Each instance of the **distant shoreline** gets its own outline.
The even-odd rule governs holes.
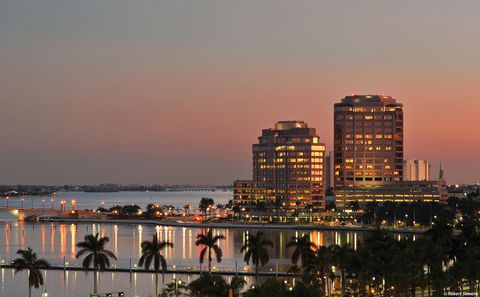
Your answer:
[[[148,225],[154,225],[176,227],[205,228],[230,229],[248,229],[281,230],[307,230],[332,231],[368,232],[376,229],[376,227],[370,226],[337,226],[315,225],[278,224],[241,223],[236,222],[232,223],[190,223],[165,221],[149,220],[127,219],[109,219],[105,220],[97,219],[71,219],[63,218],[61,219],[53,219],[42,221],[45,222],[86,223],[128,224],[135,225],[143,224]],[[419,229],[389,229],[385,228],[384,230],[391,233],[404,234],[422,234],[427,230]]]

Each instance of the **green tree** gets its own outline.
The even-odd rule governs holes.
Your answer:
[[[187,296],[187,294],[183,292],[187,289],[186,283],[179,279],[174,279],[171,283],[167,284],[166,287],[160,296],[163,297],[172,297],[183,296]]]
[[[341,278],[341,292],[342,296],[345,296],[346,288],[346,272],[351,255],[352,251],[350,247],[347,245],[338,246],[340,245],[335,245],[331,247],[333,257],[335,265],[340,270]]]
[[[286,283],[277,278],[271,278],[267,280],[259,287],[252,288],[243,293],[242,297],[269,297],[273,296],[278,297],[285,297],[289,296],[289,291],[286,287]]]
[[[388,233],[383,230],[377,228],[375,231],[370,232],[369,236],[365,239],[364,243],[359,252],[364,259],[362,275],[365,280],[369,280],[370,286],[377,292],[379,292],[381,287],[386,288],[391,287],[390,281],[392,276],[396,273],[392,268],[393,255],[397,254],[399,249],[398,242]],[[385,281],[385,286],[381,286],[384,279]]]
[[[109,237],[103,237],[99,238],[99,234],[97,232],[95,235],[91,234],[85,236],[84,241],[77,243],[77,247],[80,249],[76,255],[77,259],[86,254],[87,254],[82,263],[83,268],[88,272],[89,267],[93,264],[94,278],[94,294],[98,294],[97,275],[97,271],[104,271],[108,267],[110,267],[110,259],[118,260],[115,254],[110,251],[105,249],[105,245],[109,242]]]
[[[223,277],[217,275],[213,275],[208,273],[201,276],[197,279],[193,281],[188,284],[187,288],[190,292],[190,297],[223,297],[227,296],[228,290],[228,285]]]
[[[273,242],[269,240],[265,240],[263,236],[263,232],[258,232],[255,234],[247,234],[245,244],[242,246],[241,251],[244,255],[244,260],[248,265],[251,259],[255,266],[256,280],[257,285],[259,285],[259,265],[264,266],[269,262],[269,255],[267,247],[273,248]]]
[[[139,260],[138,265],[140,266],[144,266],[146,270],[149,270],[153,261],[153,267],[155,274],[155,296],[159,296],[158,283],[158,274],[161,268],[162,271],[163,279],[164,282],[164,274],[167,268],[167,264],[165,258],[161,253],[165,248],[169,247],[173,247],[172,243],[165,241],[159,242],[157,234],[154,234],[152,240],[153,241],[143,241],[141,244],[142,251],[142,255]]]
[[[198,234],[195,244],[198,246],[200,245],[205,247],[200,251],[200,263],[204,263],[205,254],[208,253],[208,268],[209,274],[211,271],[212,255],[212,251],[214,252],[217,262],[217,263],[221,262],[222,255],[222,251],[217,243],[221,240],[226,238],[222,235],[218,235],[214,236],[212,229],[208,229],[207,234]]]
[[[229,295],[231,291],[231,296],[236,297],[240,296],[240,292],[245,285],[247,284],[245,280],[242,277],[238,276],[233,276],[229,284],[228,285]]]
[[[16,259],[11,263],[16,273],[24,270],[28,270],[29,292],[28,296],[31,297],[32,295],[32,287],[39,288],[39,286],[43,285],[43,277],[40,269],[46,269],[50,268],[50,264],[46,260],[42,259],[37,259],[37,256],[30,247],[26,250],[19,249],[17,253],[21,257]]]
[[[331,271],[330,267],[332,266],[333,259],[331,249],[324,246],[320,246],[315,250],[314,257],[314,261],[310,267],[309,271],[313,272],[315,276],[317,276],[320,280],[322,288],[322,292],[326,293],[326,289],[327,279]]]
[[[208,210],[210,210],[215,204],[214,199],[213,199],[209,197],[202,197],[199,203],[199,210],[206,216]]]
[[[314,250],[318,248],[314,243],[310,241],[309,235],[305,234],[304,236],[298,237],[293,236],[291,240],[287,245],[287,248],[294,248],[292,255],[292,259],[291,257],[292,264],[297,264],[301,258],[302,263],[302,267],[305,268],[314,257]]]

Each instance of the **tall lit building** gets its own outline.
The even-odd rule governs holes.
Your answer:
[[[321,143],[315,129],[310,127],[304,121],[281,121],[276,123],[274,128],[264,129],[258,139],[258,143],[252,145],[253,155],[253,181],[235,181],[234,198],[237,203],[241,203],[247,210],[259,210],[258,204],[266,212],[272,212],[289,214],[294,213],[300,214],[305,212],[313,213],[325,210],[325,180],[324,176],[325,150],[325,145]]]
[[[336,103],[334,107],[334,143],[335,165],[335,187],[351,187],[380,185],[386,182],[403,180],[403,106],[390,96],[368,95],[354,95],[343,98],[340,103]]]
[[[430,180],[431,166],[427,160],[405,160],[404,163],[403,171],[404,175],[404,180],[409,181],[426,181]]]
[[[370,202],[416,202],[420,201],[429,202],[435,202],[444,201],[447,197],[445,185],[445,181],[430,181],[423,179],[405,181],[403,154],[404,147],[403,120],[403,106],[390,96],[368,95],[353,95],[344,98],[334,106],[334,125],[335,203],[338,208],[346,208],[353,202],[357,202],[363,205]]]

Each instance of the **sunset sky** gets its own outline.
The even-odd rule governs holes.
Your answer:
[[[436,176],[439,162],[443,160],[448,183],[480,182],[480,1],[384,1],[319,1],[290,1],[285,0],[237,1],[84,0],[80,1],[50,0],[3,0],[0,6],[0,184],[127,183],[210,183],[225,184],[251,177],[251,146],[264,128],[271,127],[277,120],[306,120],[332,150],[333,104],[348,94],[388,94],[404,104],[405,120],[405,158],[428,159],[433,163]]]

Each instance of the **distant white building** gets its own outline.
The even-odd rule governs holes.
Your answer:
[[[427,160],[404,160],[403,167],[403,173],[405,181],[430,181],[431,171],[431,166]]]

